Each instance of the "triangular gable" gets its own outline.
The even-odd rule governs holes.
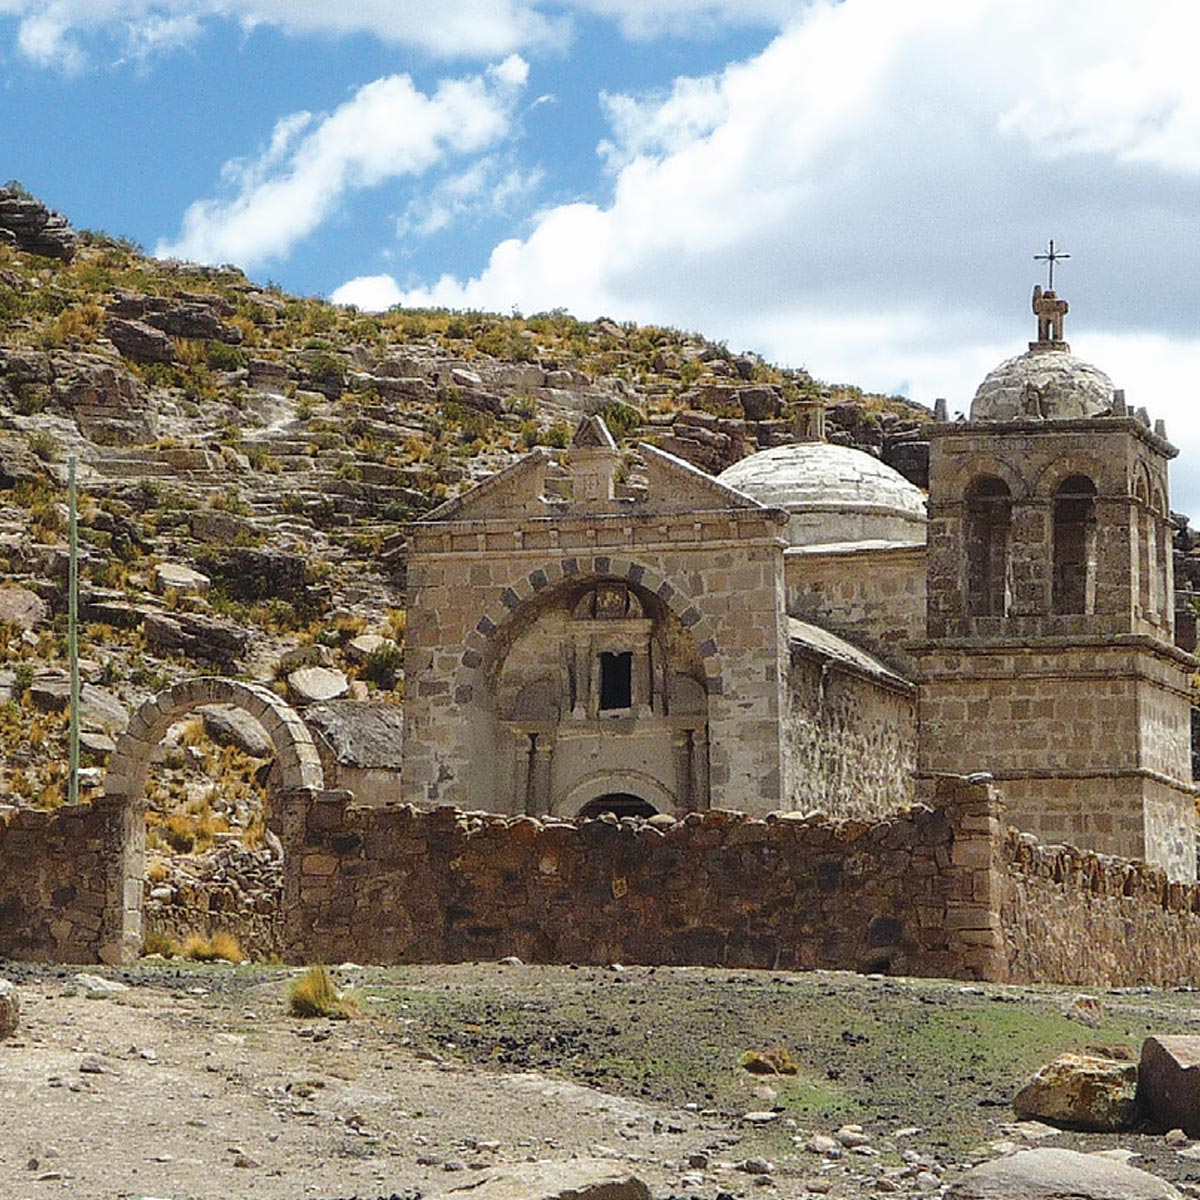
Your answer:
[[[680,511],[732,509],[766,509],[764,505],[751,497],[721,482],[685,460],[646,443],[641,443],[638,448],[646,467],[650,503],[657,509],[669,508]]]
[[[419,519],[419,523],[496,519],[533,515],[544,515],[543,499],[546,469],[550,459],[549,453],[540,447],[508,467],[487,478],[469,490],[434,509]]]
[[[585,416],[580,423],[571,442],[571,449],[607,450],[618,454],[617,444],[603,419],[597,415]]]

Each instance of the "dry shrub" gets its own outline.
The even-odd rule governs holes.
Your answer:
[[[160,861],[155,861],[150,863],[147,869],[147,877],[150,883],[155,884],[164,882],[168,878],[169,874],[168,869],[164,863]]]
[[[307,968],[303,974],[291,984],[288,994],[288,1010],[291,1015],[304,1018],[321,1017],[337,1019],[345,1019],[358,1014],[358,1008],[352,993],[338,991],[327,968],[322,965],[314,965]]]
[[[165,958],[174,958],[180,956],[181,950],[179,942],[169,935],[156,931],[150,931],[145,936],[143,948],[143,955],[160,955]]]
[[[241,963],[245,957],[235,936],[225,931],[218,931],[209,937],[193,932],[187,936],[182,947],[182,957],[193,961],[212,962],[223,960],[233,963]]]

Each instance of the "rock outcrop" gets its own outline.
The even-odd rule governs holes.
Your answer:
[[[11,184],[0,188],[0,244],[7,242],[24,252],[67,261],[72,259],[76,251],[77,237],[66,218],[48,209],[43,203]]]

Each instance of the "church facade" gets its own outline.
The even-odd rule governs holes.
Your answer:
[[[1197,662],[1174,645],[1167,462],[1176,452],[1143,411],[1131,412],[1104,373],[1072,357],[1061,333],[1066,304],[1051,293],[1035,294],[1038,339],[983,380],[966,422],[940,422],[932,429],[929,495],[866,453],[824,442],[819,414],[804,413],[804,440],[753,454],[714,478],[654,446],[639,447],[647,484],[636,491],[619,486],[623,457],[600,418],[585,418],[566,457],[568,477],[548,486],[551,457],[540,449],[410,526],[403,795],[411,803],[540,815],[637,815],[719,808],[759,813],[786,810],[870,819],[929,796],[939,776],[990,773],[1005,792],[1011,822],[1043,839],[1155,862],[1176,879],[1195,878],[1195,812],[1190,767],[1190,674]]]

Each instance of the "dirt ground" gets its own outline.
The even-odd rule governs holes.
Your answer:
[[[659,1198],[934,1195],[971,1163],[1022,1141],[1095,1150],[1123,1148],[1143,1156],[1138,1164],[1200,1194],[1200,1161],[1164,1144],[1160,1131],[1088,1136],[1014,1124],[1009,1100],[1029,1071],[1063,1050],[1097,1048],[1135,1055],[1146,1032],[1200,1032],[1200,1007],[1191,993],[1125,992],[1103,994],[1104,1020],[1091,1029],[1061,1015],[1073,992],[826,974],[789,975],[697,969],[599,969],[492,964],[335,970],[340,985],[353,986],[363,1017],[349,1021],[301,1020],[286,1015],[286,991],[294,972],[278,967],[148,963],[133,970],[97,972],[128,986],[108,999],[84,999],[74,981],[82,969],[3,963],[0,974],[19,984],[23,1021],[16,1037],[0,1044],[0,1194],[5,1200],[167,1198],[171,1200],[323,1200],[431,1197],[469,1184],[493,1164],[587,1156],[625,1161]],[[755,1075],[738,1065],[743,1052],[783,1046],[798,1065],[796,1075]],[[846,1123],[863,1125],[864,1145],[829,1157],[805,1148],[814,1134],[831,1135]]]

